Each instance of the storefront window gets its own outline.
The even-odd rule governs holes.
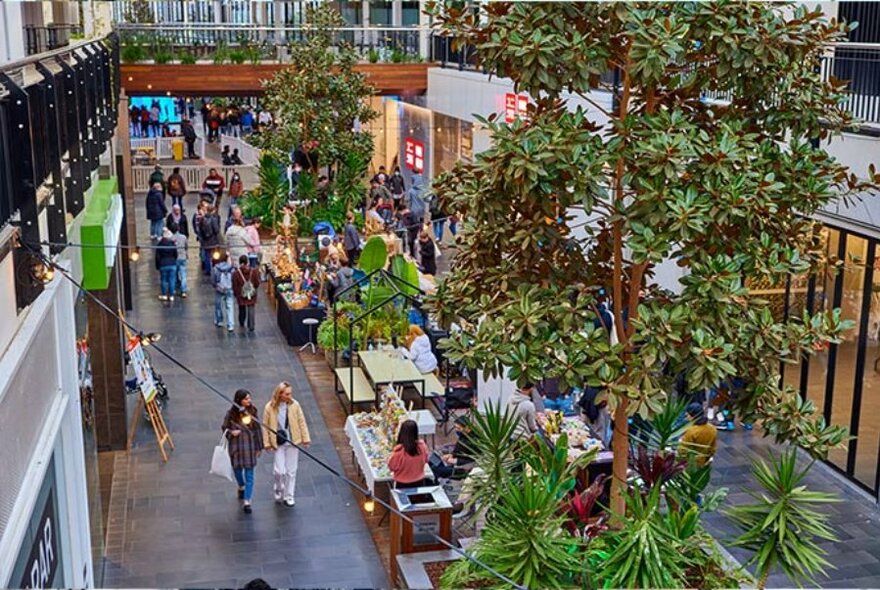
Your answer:
[[[786,291],[787,321],[792,322],[800,321],[806,308],[807,297],[809,282],[809,273],[790,278]],[[802,359],[799,355],[792,363],[785,363],[782,368],[783,384],[791,386],[796,391],[800,391],[802,370]]]
[[[867,258],[867,240],[849,234],[846,238],[846,255],[841,279],[843,284],[842,297],[840,304],[841,318],[853,322],[853,327],[842,334],[842,342],[837,345],[831,418],[830,423],[849,427],[853,404],[859,334],[865,274],[865,262]],[[829,455],[829,460],[841,469],[846,469],[847,447],[832,450]]]
[[[834,265],[837,259],[840,240],[840,231],[826,227],[822,232],[825,243],[826,261],[820,268],[814,278],[815,286],[812,302],[812,314],[830,312],[833,306],[833,296],[835,277]],[[821,412],[824,406],[828,365],[829,349],[825,348],[818,351],[810,357],[806,393],[806,397],[814,403],[817,409]]]
[[[862,381],[862,393],[859,411],[859,426],[857,434],[857,442],[854,472],[855,480],[875,490],[877,479],[877,473],[880,448],[880,266],[875,255],[872,285],[869,307],[869,316],[867,326],[865,363],[860,377]]]

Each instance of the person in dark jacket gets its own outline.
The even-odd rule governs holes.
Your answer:
[[[354,224],[354,212],[348,212],[346,224],[344,228],[344,232],[343,245],[349,262],[352,267],[356,264],[360,251],[360,236]]]
[[[164,174],[160,165],[156,165],[153,172],[150,177],[148,183],[152,186],[158,183],[161,187],[162,193],[164,198],[166,191],[166,187]]]
[[[173,302],[176,289],[177,261],[177,246],[173,234],[169,229],[165,228],[155,250],[155,264],[160,273],[161,289],[160,300]]]
[[[474,451],[470,445],[470,424],[468,416],[462,416],[455,420],[455,432],[458,437],[450,453],[446,453],[439,455],[443,463],[435,462],[430,465],[435,478],[448,478],[458,474],[463,475],[475,463]]]
[[[409,208],[405,206],[401,213],[400,219],[404,230],[404,238],[410,255],[416,259],[416,244],[423,224],[423,220]]]
[[[178,233],[188,238],[189,236],[189,223],[182,210],[179,204],[173,204],[172,209],[166,218],[166,227],[170,229],[172,228],[172,224],[176,224],[178,228]]]
[[[146,209],[147,217],[150,222],[150,234],[151,240],[155,241],[159,240],[162,236],[165,218],[168,212],[164,202],[164,197],[161,184],[155,183],[147,194],[146,203]]]
[[[238,307],[238,322],[240,327],[244,327],[246,322],[248,332],[254,332],[255,328],[255,307],[258,289],[260,285],[260,272],[248,264],[248,257],[246,253],[239,257],[239,265],[232,275],[233,291]],[[252,297],[247,299],[245,286],[248,282],[253,286]]]
[[[197,137],[196,132],[192,124],[189,120],[184,120],[182,132],[183,134],[184,140],[187,146],[187,157],[191,159],[196,159],[197,157],[194,147]]]
[[[437,268],[436,268],[435,245],[429,234],[425,231],[421,231],[419,238],[419,248],[422,272],[429,275],[436,275]]]
[[[387,182],[387,186],[392,195],[396,212],[403,208],[403,197],[406,191],[404,178],[401,173],[400,167],[396,166],[391,176]]]
[[[258,412],[252,402],[250,392],[240,388],[234,395],[234,403],[226,413],[221,428],[226,434],[229,443],[228,450],[238,486],[238,497],[243,500],[243,509],[245,513],[250,514],[254,483],[254,471],[263,446],[261,427],[258,423]]]
[[[203,259],[203,268],[206,269],[206,274],[210,275],[212,262],[212,251],[220,245],[220,217],[216,212],[216,208],[212,205],[206,203],[205,214],[200,223],[201,248]]]

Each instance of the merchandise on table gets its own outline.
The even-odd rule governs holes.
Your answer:
[[[379,412],[365,412],[357,413],[352,416],[357,428],[357,434],[368,458],[371,466],[376,473],[377,478],[390,478],[391,474],[386,464],[387,459],[395,445],[399,424],[407,417],[407,411],[401,398],[389,386],[383,394]]]
[[[600,440],[596,439],[587,425],[578,417],[567,417],[557,411],[548,411],[538,415],[537,419],[544,433],[552,443],[556,443],[559,438],[560,434],[564,433],[568,435],[569,458],[574,459],[581,455],[594,449],[601,451],[604,446]]]

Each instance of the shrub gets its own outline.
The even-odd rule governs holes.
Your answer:
[[[179,59],[181,64],[187,65],[191,65],[196,63],[197,57],[191,53],[187,52],[182,54],[181,54]]]
[[[367,54],[368,61],[371,63],[377,63],[380,58],[380,54],[377,48],[370,48]]]
[[[248,54],[247,50],[243,49],[236,49],[229,52],[229,61],[233,64],[244,64],[248,58]]]
[[[146,60],[146,50],[139,44],[133,43],[131,44],[127,44],[122,47],[120,56],[123,63],[137,63]]]

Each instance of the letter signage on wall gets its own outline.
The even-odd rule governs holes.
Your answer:
[[[55,467],[53,458],[49,465],[35,505],[27,531],[21,546],[13,573],[9,581],[10,586],[39,589],[63,587],[62,561],[57,504],[55,493]]]
[[[506,93],[504,106],[505,122],[510,123],[514,122],[518,118],[526,120],[529,100],[527,95],[511,93]]]
[[[421,172],[424,168],[424,144],[421,142],[411,138],[405,138],[405,163],[407,167],[415,172]]]

